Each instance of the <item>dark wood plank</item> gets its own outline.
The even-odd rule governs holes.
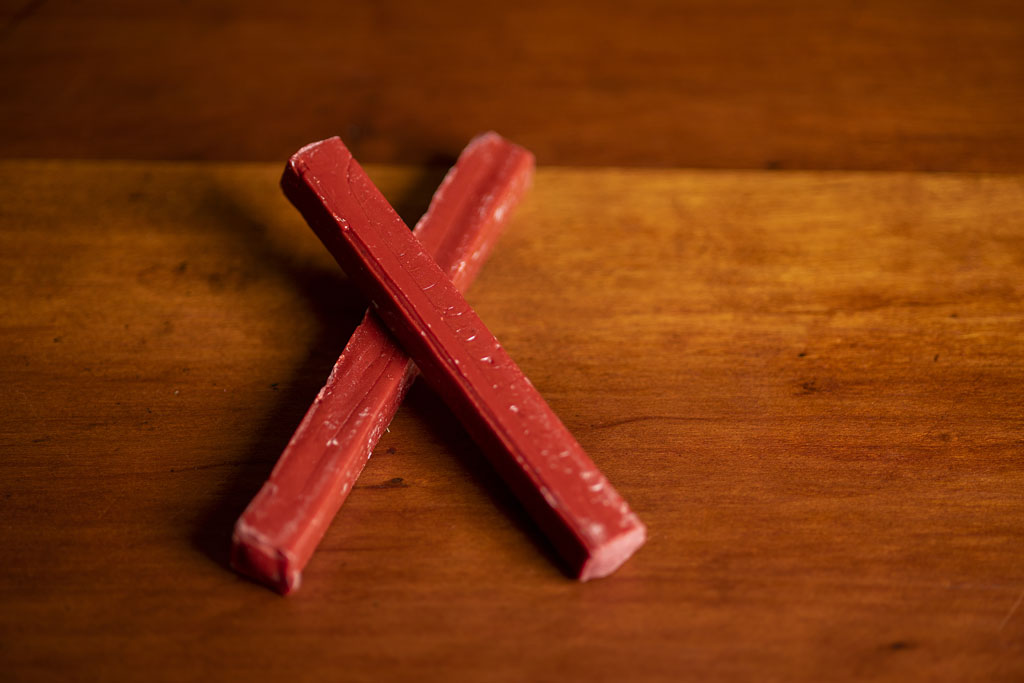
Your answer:
[[[1024,171],[1024,4],[1014,0],[982,0],[972,3],[913,0],[824,1],[707,0],[612,2],[520,2],[495,5],[448,0],[426,3],[309,1],[290,8],[265,0],[206,2],[67,2],[11,3],[6,30],[0,33],[0,157],[280,160],[310,140],[340,133],[363,161],[425,162],[448,156],[473,134],[492,128],[534,150],[542,164],[772,168]]]
[[[231,573],[225,565],[230,525],[264,477],[354,324],[359,303],[311,233],[275,189],[280,165],[56,162],[0,163],[0,384],[0,546],[0,670],[15,680],[665,680],[1020,680],[1024,674],[1024,465],[1021,436],[1024,425],[1024,178],[959,175],[570,170],[540,169],[534,189],[470,295],[474,305],[603,470],[649,524],[651,541],[614,577],[581,586],[563,577],[457,425],[426,389],[414,390],[307,571],[302,591],[286,600]],[[407,168],[371,167],[386,194],[414,213],[438,178]]]

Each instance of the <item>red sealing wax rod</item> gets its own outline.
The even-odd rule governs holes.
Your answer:
[[[390,422],[417,372],[413,363],[369,310],[334,367],[326,383],[304,417],[266,483],[236,523],[232,541],[232,567],[286,594],[299,586],[303,570],[330,523],[350,491],[384,429]],[[416,227],[415,234],[461,291],[468,287],[487,258],[506,221],[509,210],[517,204],[531,181],[534,163],[531,153],[492,132],[477,137],[467,146],[434,195],[429,208]]]
[[[646,529],[481,321],[423,245],[411,234],[338,137],[306,146],[292,157],[282,178],[282,188],[352,280],[360,287],[429,383],[439,393],[488,456],[498,472],[551,541],[572,572],[582,580],[608,575],[619,567],[645,540]]]

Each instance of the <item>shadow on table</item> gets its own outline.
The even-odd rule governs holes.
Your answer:
[[[334,362],[365,310],[363,299],[339,269],[312,268],[273,242],[257,212],[249,208],[229,187],[210,187],[203,201],[202,211],[213,218],[210,223],[222,227],[225,239],[230,239],[234,250],[265,273],[273,273],[294,286],[316,316],[318,333],[305,358],[294,370],[294,375],[277,392],[273,409],[266,415],[253,415],[253,422],[262,426],[252,437],[251,447],[239,460],[235,478],[218,493],[213,504],[199,516],[199,523],[192,535],[193,542],[202,552],[224,567],[228,566],[233,524],[263,483],[328,374]]]
[[[461,474],[473,482],[512,524],[520,532],[529,537],[551,566],[569,576],[568,570],[547,538],[532,520],[490,464],[482,451],[475,443],[452,412],[422,378],[418,378],[406,396],[403,408],[421,420],[436,442],[441,443],[453,454]]]

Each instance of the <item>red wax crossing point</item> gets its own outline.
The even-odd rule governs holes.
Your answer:
[[[309,409],[264,486],[236,523],[232,541],[232,566],[285,594],[299,587],[302,572],[329,525],[355,483],[379,437],[394,416],[404,394],[416,375],[416,367],[369,310],[332,370],[329,379]],[[517,204],[532,179],[534,162],[531,153],[491,132],[472,140],[444,180],[414,233],[461,291],[471,283],[488,256],[512,208]]]
[[[616,570],[645,541],[646,528],[602,474],[460,294],[455,285],[403,223],[338,137],[306,146],[291,158],[282,179],[282,188],[346,272],[374,304],[382,319],[434,389],[439,393],[488,456],[493,465],[562,556],[570,571],[582,580],[604,576]]]

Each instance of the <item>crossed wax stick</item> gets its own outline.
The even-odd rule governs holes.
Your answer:
[[[579,581],[605,576],[616,570],[645,540],[647,531],[461,295],[487,258],[510,212],[530,184],[535,160],[529,152],[492,132],[473,139],[444,179],[414,231],[409,230],[338,137],[307,145],[290,158],[281,181],[282,189],[355,284],[372,303],[261,490],[236,522],[230,562],[235,569],[286,594],[299,587],[302,571],[351,488],[418,371],[448,405],[552,544],[568,569]]]

